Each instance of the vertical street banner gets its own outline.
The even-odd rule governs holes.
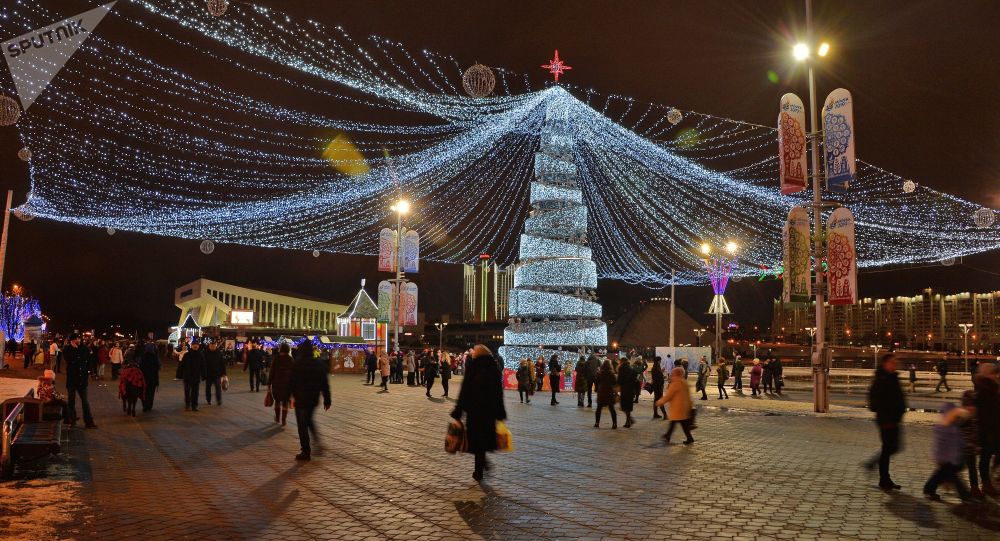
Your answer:
[[[407,282],[400,285],[402,289],[400,305],[401,315],[401,324],[405,326],[417,325],[418,288],[416,284],[411,282]]]
[[[379,239],[379,260],[378,270],[382,272],[392,272],[396,270],[396,232],[388,228],[384,228],[380,230]]]
[[[832,305],[844,305],[857,303],[858,299],[857,272],[857,260],[855,246],[854,218],[852,212],[844,206],[833,211],[828,220],[827,249],[828,277],[828,302]]]
[[[856,174],[855,147],[855,135],[853,113],[853,102],[850,92],[842,88],[838,88],[831,92],[824,103],[823,112],[824,152],[827,188],[834,191],[846,191],[854,181]]]
[[[787,93],[780,99],[780,110],[778,120],[778,134],[780,185],[781,193],[786,195],[796,193],[805,189],[806,185],[807,160],[805,122],[805,110],[801,99],[792,93]]]
[[[810,265],[810,233],[808,212],[803,207],[794,207],[789,211],[786,222],[783,227],[783,262],[784,266],[783,287],[783,301],[787,303],[800,303],[809,301],[811,294]]]
[[[67,62],[114,6],[116,2],[111,2],[47,26],[35,29],[27,33],[3,42],[0,46],[16,88],[18,97],[24,110],[29,108]]]
[[[390,321],[390,317],[393,292],[393,284],[386,280],[384,280],[379,283],[378,288],[377,300],[378,314],[377,318],[379,322],[386,322]]]
[[[403,271],[407,273],[419,273],[419,234],[414,230],[410,230],[404,233],[402,259],[403,257]]]

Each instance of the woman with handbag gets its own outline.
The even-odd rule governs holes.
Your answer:
[[[654,403],[653,407],[654,411],[653,419],[661,418],[660,412],[662,412],[662,418],[667,419],[667,413],[663,404],[657,404],[663,395],[665,380],[663,369],[660,362],[654,362],[652,367],[651,380],[652,387],[654,398]]]
[[[390,373],[390,364],[388,356],[383,352],[380,351],[378,359],[378,368],[381,378],[380,386],[382,390],[379,392],[388,393],[388,381]]]
[[[268,393],[272,397],[275,416],[275,422],[285,426],[290,402],[290,379],[293,360],[290,354],[290,346],[286,343],[281,343],[279,347],[279,353],[275,356],[271,365],[268,377],[269,384]]]
[[[465,414],[468,440],[467,452],[474,454],[475,462],[473,477],[476,481],[481,481],[485,470],[491,469],[486,460],[486,453],[497,450],[497,421],[506,420],[502,382],[502,372],[491,352],[486,346],[480,344],[473,348],[472,357],[467,366],[459,396],[451,417],[460,421]]]

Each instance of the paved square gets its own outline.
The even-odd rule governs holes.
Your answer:
[[[651,400],[644,394],[634,429],[610,430],[606,414],[602,430],[593,429],[592,409],[577,410],[574,396],[562,393],[560,405],[551,407],[543,394],[529,405],[518,404],[516,393],[507,393],[509,424],[515,439],[515,452],[491,455],[495,467],[481,488],[471,480],[472,457],[446,455],[442,444],[452,400],[425,398],[422,390],[395,384],[386,395],[362,384],[363,377],[337,375],[331,379],[334,407],[316,415],[325,451],[307,464],[293,462],[298,445],[293,418],[285,429],[273,424],[273,413],[263,406],[264,393],[248,393],[242,372],[236,376],[222,406],[202,406],[198,413],[183,412],[181,386],[166,373],[154,411],[131,419],[122,413],[115,386],[91,386],[98,431],[71,430],[67,456],[54,460],[55,468],[65,474],[72,467],[81,473],[63,483],[79,505],[73,514],[55,519],[51,537],[82,539],[412,539],[416,540],[461,539],[996,539],[1000,530],[1000,512],[995,500],[972,508],[959,508],[953,491],[942,489],[947,503],[928,503],[919,492],[931,470],[929,425],[907,426],[903,453],[896,457],[894,477],[904,488],[900,494],[886,495],[875,488],[876,477],[858,466],[877,449],[876,432],[871,422],[856,419],[746,413],[708,409],[699,416],[695,446],[662,445],[665,422],[651,420]],[[2,484],[7,493],[31,502],[38,481]]]

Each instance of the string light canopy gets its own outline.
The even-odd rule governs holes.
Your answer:
[[[244,2],[229,4],[223,18],[208,13],[205,0],[134,0],[107,16],[143,35],[144,41],[202,56],[204,78],[189,74],[176,55],[157,60],[99,31],[91,35],[25,115],[0,101],[0,121],[14,120],[23,145],[32,149],[30,197],[17,213],[83,225],[225,243],[374,255],[392,203],[403,193],[418,211],[407,222],[421,234],[422,259],[470,263],[489,252],[500,266],[517,261],[524,221],[530,214],[535,169],[559,170],[559,163],[572,163],[577,173],[575,190],[545,183],[551,199],[568,207],[556,229],[586,219],[567,244],[540,237],[525,249],[537,253],[563,248],[595,264],[597,276],[656,287],[668,284],[675,268],[677,284],[705,282],[700,259],[689,247],[739,238],[742,254],[732,276],[756,276],[761,268],[777,268],[781,260],[781,226],[790,206],[804,202],[811,194],[779,195],[775,129],[563,83],[535,82],[532,76],[493,66],[494,93],[481,99],[463,93],[464,61],[376,36],[356,39],[343,29]],[[904,178],[861,160],[851,191],[829,195],[855,212],[859,267],[935,261],[1000,248],[1000,231],[975,204],[925,187],[900,194]],[[34,0],[16,0],[0,8],[0,31],[16,36],[61,18]],[[543,131],[545,112],[553,106],[569,112],[574,128],[564,134]],[[351,150],[323,156],[333,138],[347,134]],[[535,156],[541,147],[573,150],[550,163]],[[2,94],[14,93],[2,82]]]

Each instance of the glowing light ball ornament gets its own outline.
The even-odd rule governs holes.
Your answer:
[[[112,236],[116,233],[116,229],[113,227],[107,227],[106,231],[109,236]]]
[[[32,154],[31,150],[27,147],[23,147],[23,148],[19,150],[17,154],[18,158],[23,161],[27,162],[31,160]]]
[[[903,193],[913,193],[916,188],[916,183],[911,180],[906,180],[903,184]]]
[[[210,240],[203,240],[200,244],[199,248],[202,253],[208,255],[214,252],[215,246],[214,242]]]
[[[676,125],[683,120],[683,113],[679,110],[675,108],[671,108],[667,113],[667,119],[672,125]]]
[[[224,15],[228,9],[228,0],[207,0],[206,6],[209,13],[216,17],[220,17]]]
[[[19,119],[21,115],[21,110],[20,106],[14,98],[6,95],[0,95],[0,126],[9,126],[15,124]]]
[[[30,211],[25,210],[21,208],[17,208],[12,213],[19,219],[23,221],[31,221],[34,217]]]
[[[982,207],[973,213],[973,219],[976,227],[983,229],[991,227],[995,221],[995,215],[993,210],[985,207]]]
[[[956,258],[954,257],[950,257],[940,261],[943,266],[949,266],[947,267],[953,266],[956,262]]]
[[[466,93],[475,98],[484,98],[488,96],[493,92],[496,82],[495,76],[490,68],[477,62],[463,73],[462,80],[462,84]]]
[[[313,250],[312,252],[312,256],[317,259],[320,255],[320,251],[318,250]]]

